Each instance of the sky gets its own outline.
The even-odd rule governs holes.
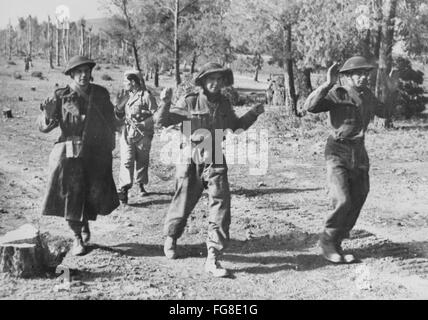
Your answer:
[[[16,25],[18,21],[18,17],[28,17],[28,15],[36,16],[39,22],[43,21],[47,21],[47,16],[50,15],[52,19],[55,15],[55,10],[58,5],[66,5],[70,10],[71,20],[75,21],[83,17],[87,19],[98,18],[104,17],[108,15],[105,11],[100,3],[100,0],[0,0],[0,28],[6,27],[10,18],[12,25]]]

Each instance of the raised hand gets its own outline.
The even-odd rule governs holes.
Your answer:
[[[116,107],[119,111],[123,111],[125,107],[127,101],[129,97],[128,98],[128,94],[126,90],[123,89],[117,93],[116,96]]]
[[[166,88],[161,92],[160,96],[160,100],[166,104],[171,102],[172,100],[173,93],[173,89],[171,88]]]
[[[327,73],[327,82],[330,87],[334,86],[338,80],[339,76],[339,63],[336,62],[330,67]]]
[[[40,104],[40,108],[45,114],[46,118],[51,119],[53,119],[55,113],[56,107],[56,99],[52,98],[49,98],[44,101],[44,102]]]

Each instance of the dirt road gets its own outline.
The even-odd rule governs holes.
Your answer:
[[[428,121],[421,120],[397,124],[398,128],[390,131],[368,132],[367,143],[371,164],[371,192],[351,239],[344,243],[345,249],[352,249],[362,260],[359,264],[335,266],[327,263],[320,257],[317,245],[318,235],[330,206],[326,189],[323,147],[327,133],[322,121],[292,129],[289,122],[275,127],[267,122],[279,110],[270,108],[255,128],[269,128],[269,164],[267,173],[260,176],[250,175],[248,166],[234,165],[229,169],[232,192],[232,242],[224,257],[224,265],[233,271],[232,279],[212,279],[203,272],[207,219],[207,197],[203,198],[190,218],[185,235],[179,240],[181,260],[168,261],[162,254],[162,232],[163,220],[173,192],[173,167],[158,162],[161,143],[157,134],[153,143],[149,191],[153,193],[147,198],[139,198],[133,189],[130,195],[130,205],[121,207],[108,217],[101,217],[93,225],[93,238],[89,254],[83,257],[66,256],[62,265],[71,269],[71,288],[61,287],[61,280],[52,274],[36,279],[15,279],[0,274],[0,298],[35,299],[422,299],[428,298],[428,134]],[[55,236],[72,239],[63,219],[40,217],[39,212],[47,178],[47,159],[58,132],[45,135],[37,132],[34,122],[38,113],[37,106],[63,77],[57,73],[47,73],[49,80],[34,80],[28,76],[22,80],[14,80],[6,75],[0,75],[2,90],[0,101],[3,106],[12,106],[15,119],[0,121],[0,235],[28,222]],[[118,152],[116,148],[114,164],[116,178],[118,165]],[[19,103],[17,96],[22,96],[24,101]],[[110,71],[118,76],[121,70]]]

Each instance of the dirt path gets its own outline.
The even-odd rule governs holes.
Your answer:
[[[93,239],[89,254],[78,258],[67,255],[62,264],[71,269],[72,281],[70,289],[61,288],[59,279],[52,274],[42,279],[13,279],[5,275],[0,275],[0,298],[33,299],[328,299],[428,299],[428,293],[428,175],[428,122],[420,121],[389,132],[370,132],[367,139],[368,150],[372,161],[371,192],[351,239],[344,244],[346,249],[351,249],[363,260],[359,264],[335,266],[326,263],[319,255],[317,241],[326,213],[330,208],[325,183],[325,172],[322,149],[326,135],[323,126],[316,127],[309,137],[303,130],[286,128],[280,137],[271,131],[268,173],[262,176],[249,176],[247,166],[230,166],[233,222],[231,228],[232,242],[224,257],[224,265],[232,270],[234,277],[230,279],[212,279],[203,272],[206,233],[207,197],[203,198],[190,218],[185,235],[179,240],[181,260],[169,261],[162,255],[162,232],[163,220],[173,192],[173,167],[158,163],[160,144],[158,135],[153,143],[150,196],[142,200],[132,190],[129,206],[121,207],[108,217],[102,217],[92,225]],[[72,237],[62,219],[39,217],[38,213],[47,178],[47,158],[57,134],[40,135],[33,126],[38,111],[33,106],[43,94],[36,95],[14,110],[17,118],[0,123],[0,235],[27,222],[37,224],[42,231],[58,236]],[[118,168],[118,151],[115,150],[114,168]],[[12,98],[2,97],[2,104]],[[8,97],[14,97],[9,90]]]

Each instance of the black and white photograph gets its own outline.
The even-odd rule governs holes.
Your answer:
[[[428,300],[428,0],[0,0],[0,252],[0,300],[101,300],[164,301],[159,317],[220,319],[231,316],[249,319],[268,319],[263,301],[388,300]]]

